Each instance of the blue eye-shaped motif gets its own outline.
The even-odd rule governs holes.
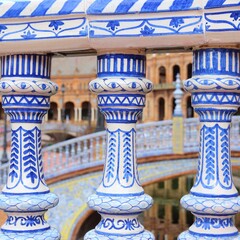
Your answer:
[[[110,83],[110,84],[113,89],[117,87],[115,86],[117,86],[115,82],[114,82]]]
[[[132,87],[134,90],[137,86],[136,82],[133,82],[131,87]]]
[[[152,84],[151,83],[147,83],[146,85],[147,89],[152,89]]]
[[[21,84],[21,89],[25,89],[26,88],[26,84],[27,83],[23,82]]]
[[[100,84],[96,82],[92,84],[92,86],[94,89],[98,89],[100,85]]]
[[[45,84],[43,84],[41,85],[43,90],[45,90],[47,87],[47,85]]]
[[[1,83],[2,89],[5,89],[7,86],[8,85],[4,82]]]

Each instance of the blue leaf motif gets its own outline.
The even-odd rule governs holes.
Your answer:
[[[8,28],[4,25],[0,24],[0,33],[1,33]]]
[[[16,177],[16,180],[19,177],[17,173],[18,168],[19,169],[18,165],[19,159],[18,160],[19,156],[19,143],[18,134],[18,130],[14,131],[13,129],[12,132],[12,142],[11,157],[10,164],[9,168],[10,168],[9,172],[9,176],[11,180],[12,183]]]
[[[179,28],[181,25],[182,24],[184,23],[184,19],[179,17],[173,17],[171,21],[170,22],[170,26],[174,28]]]
[[[59,30],[61,25],[62,27],[64,24],[65,23],[59,20],[54,20],[50,22],[49,27],[53,27],[54,30]]]
[[[149,26],[145,25],[143,29],[140,30],[142,31],[140,31],[143,36],[148,36],[153,34],[155,30],[154,28],[150,28]]]
[[[217,125],[213,127],[212,128],[208,127],[205,128],[205,132],[206,134],[204,140],[205,140],[206,156],[206,175],[205,179],[207,180],[207,184],[210,185],[210,182],[215,180],[215,150],[216,152],[215,143],[216,145],[215,141],[216,141],[215,137]]]
[[[234,11],[236,12],[232,12],[230,16],[232,18],[233,18],[234,21],[237,21],[240,17],[240,11]]]
[[[109,143],[108,152],[108,158],[106,168],[106,174],[107,182],[109,182],[114,176],[115,161],[116,156],[115,151],[116,153],[116,134],[113,132],[109,132],[109,138],[108,145]]]
[[[24,163],[23,164],[25,168],[24,167],[24,171],[27,175],[25,176],[30,179],[32,184],[34,184],[38,177],[37,176],[37,166],[36,168],[37,162],[35,144],[37,144],[35,139],[35,135],[34,133],[35,131],[39,132],[38,128],[36,128],[32,130],[26,130],[24,134],[23,135],[23,144],[24,142],[23,159]]]
[[[118,28],[117,27],[121,26],[120,25],[119,21],[115,20],[111,21],[109,21],[106,27],[112,29],[110,30],[114,31]]]
[[[24,39],[34,39],[37,35],[38,34],[31,33],[29,29],[26,34],[25,31],[23,35],[20,36]]]
[[[128,184],[129,180],[129,179],[133,177],[131,170],[132,170],[132,159],[131,142],[131,132],[126,132],[124,135],[124,140],[123,138],[124,145],[123,143],[124,150],[123,148],[124,156],[123,174],[123,179],[125,179]]]

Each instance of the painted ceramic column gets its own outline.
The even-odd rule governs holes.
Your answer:
[[[102,219],[95,229],[87,233],[84,239],[88,240],[92,239],[97,240],[117,239],[146,240],[154,239],[153,235],[149,232],[145,230],[138,220],[138,215],[152,205],[152,198],[144,193],[143,189],[140,184],[137,170],[135,140],[136,142],[136,122],[145,104],[145,94],[152,90],[152,84],[149,80],[145,79],[146,63],[146,57],[141,53],[134,51],[130,53],[102,54],[98,56],[98,78],[90,83],[90,90],[98,95],[98,105],[106,119],[107,125],[107,154],[102,182],[98,188],[96,194],[90,196],[88,203],[91,208],[101,213]]]
[[[239,61],[240,53],[239,49],[209,48],[195,50],[193,60],[193,77],[184,83],[186,90],[192,93],[192,104],[199,116],[201,124],[200,133],[200,147],[198,167],[198,173],[194,185],[191,190],[189,195],[184,196],[181,200],[182,206],[193,213],[196,218],[194,223],[187,232],[182,233],[178,239],[240,239],[238,231],[234,224],[233,216],[240,211],[240,199],[232,180],[230,153],[230,130],[231,116],[238,109],[240,102],[240,70]]]
[[[7,184],[4,187],[0,196],[0,209],[4,210],[8,216],[8,218],[2,227],[0,233],[0,240],[14,239],[53,240],[61,239],[59,233],[54,229],[52,229],[44,218],[44,213],[50,208],[54,207],[58,202],[57,196],[49,191],[44,179],[41,146],[41,126],[42,120],[50,106],[50,96],[56,93],[57,87],[50,79],[51,56],[47,55],[27,54],[21,54],[17,55],[7,56],[2,57],[2,78],[0,84],[0,89],[2,96],[2,102],[5,113],[10,115],[12,136],[11,147],[11,154]]]

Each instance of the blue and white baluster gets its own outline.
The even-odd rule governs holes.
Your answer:
[[[137,218],[139,214],[149,208],[152,204],[152,198],[144,193],[144,191],[140,184],[137,170],[135,140],[136,142],[136,122],[145,104],[145,94],[152,90],[152,83],[145,78],[146,65],[146,56],[137,52],[128,53],[104,54],[98,56],[98,78],[89,83],[91,91],[98,94],[98,105],[106,119],[107,125],[107,151],[104,172],[102,181],[95,194],[90,197],[88,201],[89,206],[100,213],[102,218],[96,228],[85,235],[85,240],[101,240],[114,239],[149,240],[154,239],[153,235],[144,229]]]
[[[192,104],[196,111],[200,117],[201,126],[200,131],[200,145],[197,177],[189,195],[184,196],[181,200],[182,206],[193,213],[196,218],[194,224],[185,232],[180,235],[179,239],[184,239],[188,240],[195,239],[240,239],[238,231],[234,224],[234,215],[240,211],[240,199],[232,180],[230,153],[230,126],[232,114],[236,112],[240,104],[240,53],[239,49],[210,48],[195,50],[193,58],[193,77],[184,83],[186,90],[192,93]]]
[[[0,230],[0,240],[17,239],[25,240],[30,239],[37,240],[55,240],[60,239],[60,235],[57,230],[51,228],[44,218],[44,213],[50,208],[54,207],[58,202],[58,197],[49,191],[44,179],[43,166],[41,147],[41,123],[50,106],[50,96],[56,93],[57,89],[56,85],[50,81],[51,56],[47,55],[27,54],[21,54],[17,55],[5,56],[1,58],[2,62],[2,76],[0,84],[0,91],[2,95],[2,103],[5,113],[9,115],[11,120],[12,141],[11,144],[11,156],[9,164],[9,170],[7,183],[3,189],[0,198],[0,209],[4,210],[8,216],[7,220]]]

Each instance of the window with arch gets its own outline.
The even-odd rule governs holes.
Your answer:
[[[58,106],[56,102],[51,102],[50,104],[50,108],[48,112],[48,120],[57,120],[58,114]]]
[[[0,120],[3,120],[4,118],[4,111],[2,107],[2,103],[0,103]]]
[[[177,73],[178,74],[180,74],[180,69],[179,65],[174,65],[172,71],[173,69],[173,82],[177,81],[176,80]]]
[[[161,84],[166,83],[166,68],[164,66],[160,66],[162,67],[159,67],[159,83]]]
[[[159,112],[158,110],[159,114],[158,115],[160,116],[158,117],[160,121],[163,120],[164,120],[165,116],[165,102],[164,98],[160,98],[159,101],[159,108],[158,106]]]
[[[172,101],[172,113],[173,115],[176,105],[175,98],[173,96]]]
[[[193,118],[194,116],[194,112],[191,102],[191,96],[189,96],[187,97],[186,112],[186,117],[189,118]]]
[[[192,63],[189,63],[187,66],[187,77],[188,79],[192,77]]]
[[[89,120],[89,119],[91,116],[91,103],[87,101],[86,101],[82,103],[82,120]]]
[[[72,102],[67,102],[65,105],[65,119],[72,120],[74,120],[74,103]]]

